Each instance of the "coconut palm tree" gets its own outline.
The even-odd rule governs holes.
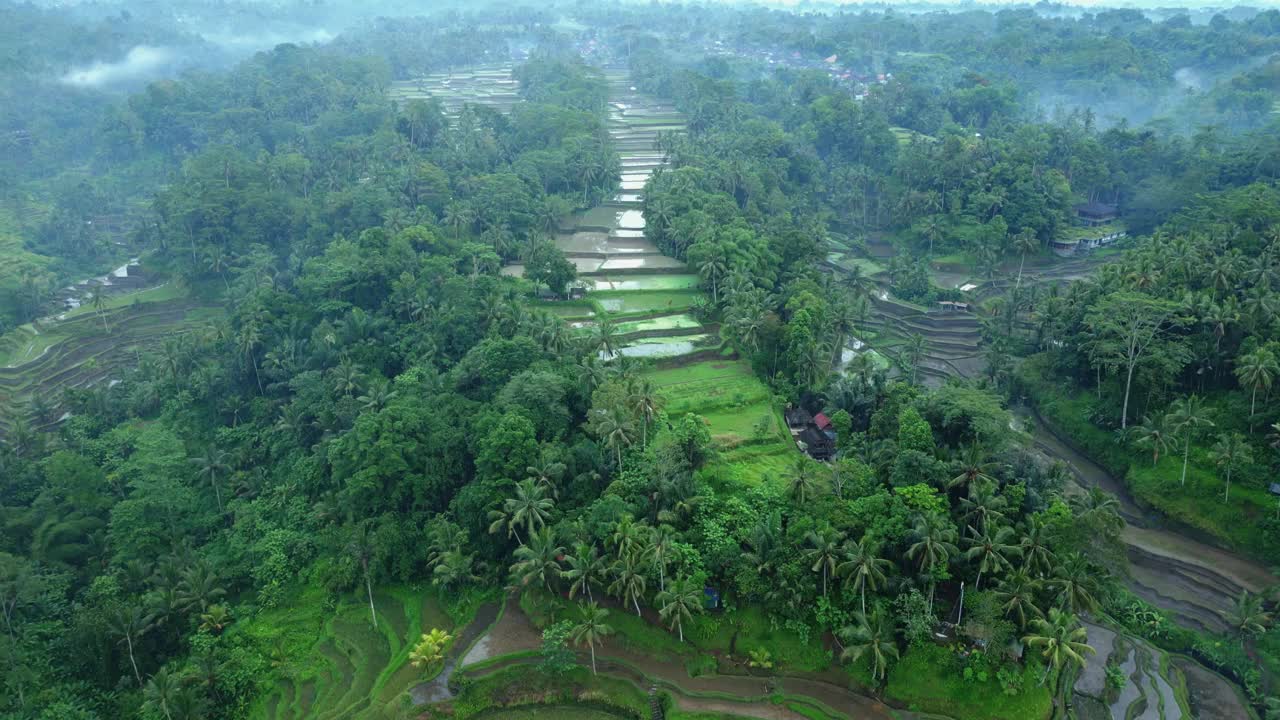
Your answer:
[[[1042,577],[1051,572],[1056,557],[1048,545],[1047,532],[1044,520],[1032,516],[1029,522],[1026,533],[1019,543],[1023,560],[1023,569],[1036,577]]]
[[[594,411],[602,413],[593,418],[595,434],[604,440],[606,446],[614,450],[619,472],[622,468],[622,449],[633,444],[633,435],[634,429],[632,423],[621,415],[617,410]]]
[[[661,619],[669,624],[669,628],[677,631],[681,642],[683,642],[683,623],[692,620],[693,614],[702,612],[703,608],[702,599],[703,595],[702,588],[690,578],[675,578],[668,588],[658,593],[655,599]]]
[[[1235,373],[1241,386],[1251,390],[1251,402],[1250,419],[1256,414],[1256,398],[1259,389],[1269,390],[1280,373],[1280,366],[1274,353],[1267,348],[1263,347],[1238,358]]]
[[[135,654],[139,640],[154,627],[152,616],[139,606],[134,605],[123,609],[118,609],[107,617],[107,627],[110,633],[117,637],[120,644],[125,645],[135,677],[140,688],[144,685],[137,665]]]
[[[994,594],[996,600],[1005,616],[1014,619],[1020,629],[1027,627],[1028,621],[1043,617],[1043,611],[1037,606],[1036,596],[1040,583],[1032,578],[1023,570],[1017,570],[1002,580]]]
[[[665,572],[672,559],[677,539],[674,528],[666,524],[662,524],[653,530],[648,549],[648,554],[659,574],[660,581],[659,590],[666,590]]]
[[[515,549],[513,556],[516,561],[510,569],[513,588],[526,588],[534,584],[542,584],[548,592],[552,592],[550,581],[563,575],[560,560],[566,549],[556,543],[552,528],[544,526],[531,534],[528,544],[523,544]]]
[[[642,448],[647,447],[647,429],[665,404],[665,398],[658,393],[651,380],[647,378],[642,378],[632,384],[628,400],[629,409],[637,416],[641,418],[642,432]]]
[[[1233,471],[1240,466],[1249,464],[1252,460],[1251,448],[1246,442],[1244,436],[1238,433],[1230,433],[1220,437],[1211,450],[1210,457],[1218,468],[1225,473],[1225,479],[1224,502],[1228,502]]]
[[[841,559],[841,543],[845,537],[843,532],[839,532],[828,526],[815,531],[809,531],[804,538],[809,547],[804,553],[805,561],[812,563],[811,571],[816,573],[821,571],[824,597],[828,595],[828,576],[834,573]]]
[[[1097,608],[1097,594],[1099,590],[1097,574],[1083,555],[1077,552],[1067,556],[1048,585],[1057,593],[1059,605],[1072,613],[1087,612]]]
[[[1020,548],[1011,542],[1014,535],[1013,529],[1009,527],[998,527],[992,534],[984,530],[980,532],[970,525],[969,530],[972,537],[966,540],[970,547],[965,552],[965,558],[978,564],[978,574],[974,591],[980,590],[982,577],[987,573],[998,573],[1013,567],[1010,558],[1017,558],[1021,553]]]
[[[589,601],[594,602],[592,584],[604,575],[606,568],[603,558],[594,544],[580,542],[575,547],[572,554],[565,557],[565,562],[567,569],[562,572],[562,577],[570,582],[569,589],[569,596],[572,600],[578,592],[585,593]]]
[[[166,720],[172,720],[170,705],[180,687],[179,682],[163,668],[150,677],[143,689],[144,702],[143,707],[153,713],[158,711],[165,716]]]
[[[1004,520],[1005,516],[1003,510],[1007,504],[1005,498],[997,494],[993,487],[994,483],[981,482],[970,485],[969,496],[960,499],[959,505],[963,512],[963,518],[965,522],[972,522],[981,533],[986,533],[991,524]]]
[[[1096,487],[1091,487],[1086,494],[1070,497],[1070,505],[1076,517],[1110,536],[1123,528],[1124,521],[1120,514],[1120,502],[1115,496]]]
[[[104,333],[109,333],[109,329],[105,317],[104,311],[107,300],[107,296],[103,286],[95,286],[91,289],[89,301],[96,313],[99,317],[103,325]]]
[[[1174,402],[1172,411],[1166,416],[1166,422],[1171,430],[1182,437],[1184,444],[1184,456],[1180,484],[1185,486],[1190,444],[1201,428],[1211,427],[1215,424],[1209,419],[1207,410],[1199,396],[1193,394]]]
[[[608,590],[625,603],[629,600],[632,604],[638,617],[642,615],[638,600],[645,592],[647,580],[640,562],[635,553],[628,553],[615,562],[613,567],[614,579]]]
[[[967,489],[978,482],[995,484],[996,480],[993,476],[999,465],[990,461],[988,453],[981,445],[974,443],[966,448],[961,459],[961,472],[948,482],[948,487]]]
[[[900,357],[903,363],[909,370],[909,376],[911,384],[915,384],[917,380],[917,373],[921,359],[923,358],[926,344],[925,338],[921,334],[913,332],[908,338],[905,346],[901,353]]]
[[[808,498],[814,493],[816,485],[815,473],[812,461],[806,456],[802,455],[797,457],[788,480],[788,493],[797,504],[803,506]]]
[[[1162,452],[1168,450],[1173,439],[1167,429],[1167,424],[1164,418],[1154,420],[1148,416],[1144,416],[1141,423],[1129,428],[1129,435],[1132,439],[1133,444],[1139,448],[1150,449],[1153,460],[1153,467],[1157,466]]]
[[[1039,648],[1046,663],[1046,669],[1040,681],[1042,686],[1051,670],[1059,671],[1059,699],[1065,704],[1064,689],[1067,684],[1061,679],[1069,667],[1084,668],[1085,656],[1096,652],[1087,642],[1087,630],[1080,624],[1075,615],[1053,608],[1046,619],[1036,619],[1032,621],[1032,632],[1023,638],[1023,642],[1030,648]]]
[[[613,358],[617,352],[618,338],[617,326],[609,315],[601,313],[597,318],[591,338],[595,349],[602,354],[605,359]]]
[[[604,638],[613,633],[613,628],[605,622],[609,612],[593,601],[581,607],[581,620],[572,628],[570,636],[573,642],[578,645],[587,644],[590,651],[593,675],[597,673],[595,651],[596,646],[602,644]]]
[[[847,540],[842,550],[843,560],[836,568],[837,576],[852,578],[853,588],[861,594],[861,612],[866,615],[866,594],[868,589],[875,591],[886,582],[887,574],[893,567],[893,562],[880,556],[880,545],[869,535],[865,535],[860,541]]]
[[[1229,626],[1236,635],[1244,641],[1266,632],[1272,621],[1272,614],[1265,611],[1260,596],[1251,594],[1246,590],[1242,590],[1240,595],[1229,612],[1224,615]]]
[[[1015,235],[1012,239],[1012,250],[1021,256],[1020,261],[1019,270],[1015,287],[1020,288],[1026,254],[1036,252],[1039,247],[1039,243],[1033,230],[1025,229]]]
[[[922,514],[917,517],[912,532],[915,542],[907,548],[907,557],[916,562],[921,573],[929,578],[929,608],[931,613],[936,584],[935,568],[945,567],[949,564],[951,558],[959,552],[955,544],[956,532],[943,517],[931,514]]]
[[[224,512],[218,482],[219,478],[229,472],[226,453],[216,448],[210,447],[204,455],[188,459],[189,463],[197,467],[197,476],[202,480],[207,479],[214,492],[220,515]]]
[[[844,626],[836,631],[836,635],[843,645],[841,660],[856,663],[865,656],[869,657],[873,679],[879,682],[885,678],[891,662],[899,657],[899,651],[894,638],[895,629],[891,620],[877,610],[870,615],[859,613],[852,624]]]
[[[504,501],[501,509],[489,512],[491,522],[489,533],[495,533],[505,526],[508,532],[508,537],[514,535],[520,545],[526,544],[517,531],[517,526],[524,524],[527,529],[527,536],[531,537],[537,529],[546,524],[555,505],[554,501],[548,497],[546,488],[532,479],[527,479],[515,484],[515,494]]]
[[[607,544],[611,547],[618,558],[636,554],[642,546],[645,537],[649,532],[648,526],[642,522],[638,522],[629,514],[625,514],[612,524],[610,534],[606,539]]]

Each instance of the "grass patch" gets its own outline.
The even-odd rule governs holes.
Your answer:
[[[1023,692],[1011,696],[1003,693],[999,681],[993,677],[986,682],[966,681],[953,653],[947,648],[931,644],[909,648],[889,672],[886,695],[909,706],[913,710],[940,714],[968,720],[1036,720],[1049,717],[1052,701],[1049,688],[1053,677],[1043,686],[1038,685],[1041,672],[1033,661],[1022,669]]]
[[[753,606],[718,614],[697,615],[685,634],[703,651],[729,653],[732,646],[738,656],[745,656],[749,651],[760,648],[767,649],[779,672],[817,672],[828,669],[833,661],[831,653],[824,649],[819,638],[774,624],[763,609]]]
[[[458,720],[481,717],[492,717],[491,712],[546,711],[543,715],[519,715],[498,717],[536,717],[557,718],[566,716],[554,713],[562,708],[571,708],[577,711],[594,711],[600,715],[583,717],[629,718],[636,720],[650,717],[648,695],[628,681],[603,675],[593,676],[588,668],[576,667],[557,677],[549,677],[530,665],[522,664],[508,667],[469,682],[454,703],[452,717]]]

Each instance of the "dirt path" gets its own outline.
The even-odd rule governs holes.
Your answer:
[[[1099,465],[1061,440],[1033,413],[1031,417],[1033,438],[1037,447],[1047,456],[1064,461],[1073,472],[1082,488],[1098,487],[1116,496],[1127,524],[1122,536],[1131,566],[1130,589],[1146,601],[1171,613],[1180,623],[1193,628],[1218,632],[1225,629],[1224,618],[1242,589],[1260,592],[1276,583],[1276,577],[1262,565],[1232,552],[1156,525],[1157,520],[1138,507],[1124,486]]]

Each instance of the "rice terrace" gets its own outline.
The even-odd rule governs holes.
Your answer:
[[[0,719],[44,720],[1278,720],[1280,712],[1280,125],[1280,11],[1264,7],[804,3],[420,3],[23,3],[0,3],[0,333]]]

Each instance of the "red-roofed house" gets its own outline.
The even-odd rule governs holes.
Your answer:
[[[818,429],[825,431],[831,428],[831,420],[823,413],[819,413],[814,416],[813,420]]]

